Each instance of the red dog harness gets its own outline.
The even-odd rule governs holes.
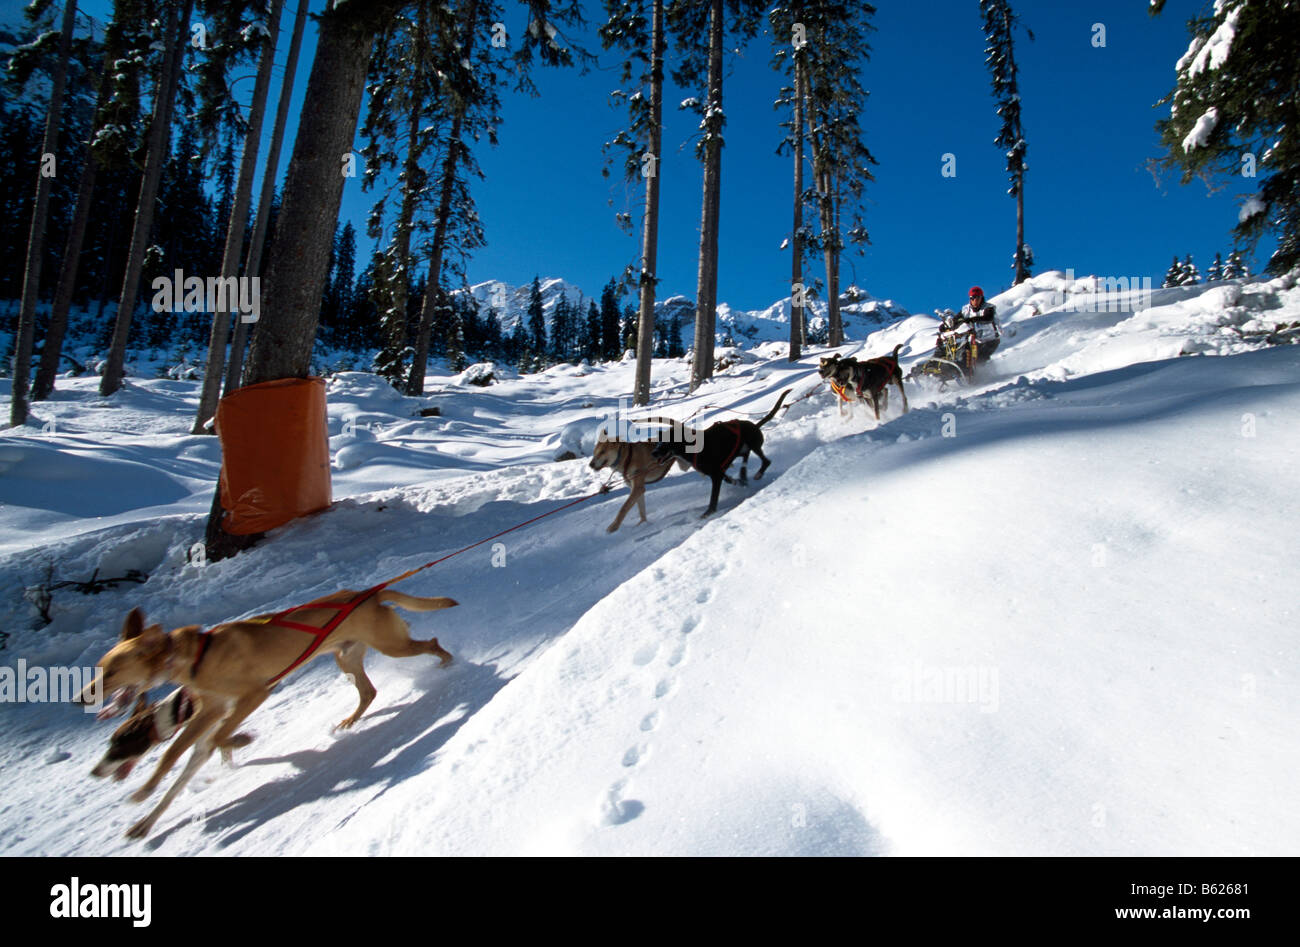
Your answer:
[[[879,385],[874,386],[869,389],[873,394],[878,393],[885,388],[898,371],[898,362],[894,356],[887,355],[866,360],[862,364],[874,364],[892,363],[894,369],[888,372]],[[828,382],[832,390],[842,401],[849,402],[853,400],[848,394],[848,386],[832,381]],[[858,389],[856,397],[861,398],[862,391]]]
[[[719,422],[721,426],[731,430],[735,437],[734,443],[730,452],[720,466],[724,472],[739,452],[742,444],[741,422],[735,420],[726,422]],[[693,469],[699,470],[698,462],[701,451],[696,451],[692,461]]]
[[[327,637],[348,618],[355,609],[393,582],[383,583],[361,592],[346,602],[316,602],[295,606],[265,618],[246,619],[252,622],[303,631],[313,636],[311,641],[297,659],[267,682],[268,687],[274,685],[310,658],[321,646]],[[335,609],[336,613],[323,627],[317,627],[290,620],[286,616],[309,609]],[[210,642],[211,631],[200,632],[197,654],[191,666],[191,679],[194,679]]]
[[[390,583],[383,583],[361,592],[346,602],[317,602],[296,606],[275,614],[266,620],[265,624],[299,630],[312,635],[313,639],[299,657],[286,668],[268,681],[268,686],[276,684],[288,674],[310,658],[321,646],[330,633],[346,620],[356,608],[385,588]],[[298,622],[287,620],[286,616],[309,609],[337,609],[336,613],[322,628]]]

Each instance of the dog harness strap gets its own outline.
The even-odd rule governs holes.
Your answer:
[[[317,626],[314,626],[303,623],[287,620],[276,616],[266,623],[278,626],[306,632],[314,635],[321,629]]]
[[[735,441],[730,452],[721,466],[724,471],[734,459],[739,452],[742,441],[741,427],[738,421],[727,422],[726,426],[735,434]]]
[[[210,640],[211,631],[204,631],[199,633],[199,641],[197,653],[190,669],[191,680],[195,679],[200,665],[206,653]]]
[[[295,661],[268,681],[268,686],[274,685],[307,660],[318,650],[325,640],[357,607],[382,590],[390,583],[383,583],[360,593],[348,602],[340,603],[310,603],[292,608],[273,616],[267,624],[277,625],[307,632],[314,638]],[[282,616],[311,608],[335,608],[338,612],[324,626],[319,628],[295,622],[285,621]]]

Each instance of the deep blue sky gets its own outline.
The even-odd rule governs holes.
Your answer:
[[[1200,4],[1176,0],[1155,20],[1134,0],[1092,0],[1082,3],[1018,0],[1013,6],[1036,40],[1020,36],[1017,46],[1029,167],[1026,183],[1026,235],[1041,268],[1074,269],[1078,275],[1151,276],[1158,284],[1173,254],[1192,253],[1203,271],[1218,250],[1227,253],[1238,204],[1253,182],[1239,177],[1212,195],[1200,181],[1183,187],[1172,174],[1157,185],[1144,164],[1160,152],[1153,125],[1162,112],[1152,107],[1174,84],[1174,64],[1188,44],[1184,22]],[[990,295],[1009,285],[1016,222],[1001,151],[991,143],[997,131],[976,0],[880,1],[864,83],[872,92],[862,123],[879,166],[867,195],[866,221],[873,242],[864,257],[846,256],[843,279],[919,312],[961,303],[970,283],[982,283]],[[540,97],[506,96],[499,147],[478,154],[487,179],[474,188],[489,242],[468,267],[472,283],[492,278],[523,284],[537,274],[562,276],[593,294],[637,255],[640,236],[623,235],[614,223],[615,210],[636,210],[641,195],[601,176],[601,146],[619,126],[621,115],[606,104],[617,77],[613,56],[601,55],[601,67],[583,76],[575,70],[536,70]],[[771,37],[763,34],[730,59],[724,89],[728,125],[723,159],[719,299],[743,308],[761,308],[789,292],[790,253],[779,249],[790,228],[792,160],[776,156],[779,117],[772,107],[781,80],[769,67]],[[694,90],[669,89],[662,174],[661,295],[695,294],[702,175],[689,141],[697,120],[674,106]],[[356,179],[345,190],[344,212],[362,231],[369,201]],[[314,25],[309,24],[296,94],[301,98],[314,49]],[[506,26],[515,31],[525,22],[516,5],[507,6]],[[943,154],[956,155],[956,178],[940,175]],[[83,0],[82,6],[102,18],[109,0]],[[1106,26],[1106,48],[1091,45],[1095,22]],[[0,0],[5,21],[14,20],[17,0]],[[1255,269],[1266,260],[1272,244],[1262,244]],[[292,13],[286,10],[284,44]]]

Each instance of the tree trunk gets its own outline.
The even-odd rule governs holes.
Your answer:
[[[843,332],[838,295],[838,244],[839,240],[838,223],[835,212],[835,197],[833,193],[831,164],[833,160],[830,147],[817,127],[817,114],[809,105],[810,142],[812,147],[814,176],[818,193],[818,212],[825,272],[828,321],[828,343],[830,347],[837,347],[843,344]]]
[[[441,302],[441,271],[447,236],[448,222],[454,188],[460,132],[463,126],[463,112],[458,110],[453,119],[443,166],[439,204],[431,247],[426,285],[415,342],[413,362],[407,379],[406,394],[419,397],[423,392],[434,315]]]
[[[1015,260],[1015,272],[1014,285],[1018,285],[1029,278],[1024,255],[1024,212],[1023,203],[1024,153],[1019,148],[1019,144],[1024,138],[1017,111],[1016,130],[1017,141],[1013,145],[1018,155],[1018,164],[1015,181],[1017,206],[1017,230]],[[1013,82],[1016,74],[1012,34],[1013,23],[1010,6],[1006,5],[1004,12],[1005,34],[1007,38],[1007,55],[1009,72]]]
[[[843,344],[843,328],[840,310],[840,284],[839,271],[842,248],[840,217],[841,199],[838,176],[832,168],[827,171],[827,186],[831,197],[830,202],[831,240],[829,268],[827,275],[828,295],[832,337],[835,340],[830,343],[836,346]]]
[[[41,401],[49,398],[54,389],[79,268],[79,260],[89,220],[97,171],[96,160],[87,148],[86,157],[79,182],[75,209],[64,252],[59,280],[32,393],[33,400]]]
[[[654,333],[654,307],[656,294],[660,188],[664,66],[666,39],[664,27],[664,0],[653,0],[651,55],[651,78],[649,152],[653,159],[650,167],[653,173],[646,179],[646,207],[643,225],[642,262],[639,284],[640,293],[634,399],[634,405],[648,405],[650,400],[652,352]]]
[[[722,105],[723,0],[711,0],[707,100],[704,125],[706,137],[700,246],[698,270],[694,358],[692,368],[691,391],[713,375],[714,361],[720,184]]]
[[[96,129],[92,126],[91,136],[86,143],[85,159],[79,181],[75,208],[63,256],[59,280],[32,393],[34,400],[46,400],[54,389],[72,301],[75,293],[81,253],[92,207],[98,164],[90,148]],[[107,100],[109,83],[106,77],[102,82],[97,104],[96,115]],[[115,56],[111,52],[106,56],[104,74],[107,78]]]
[[[162,67],[156,84],[145,167],[138,199],[132,237],[111,345],[99,391],[102,396],[111,395],[120,388],[124,372],[125,355],[147,244],[150,237],[157,194],[163,166],[167,158],[172,107],[179,79],[183,35],[192,5],[192,0],[175,4],[174,24],[168,24]]]
[[[455,110],[447,142],[441,175],[439,204],[430,252],[426,288],[415,343],[414,359],[409,374],[406,389],[407,396],[419,396],[423,394],[433,320],[441,294],[441,269],[447,241],[448,223],[462,144],[460,140],[467,103],[462,98]],[[472,0],[468,5],[461,48],[462,57],[468,60],[472,51],[479,5]]]
[[[374,0],[364,5],[354,2],[328,10],[320,16],[320,31],[284,191],[284,197],[266,278],[261,317],[249,351],[246,383],[250,385],[282,378],[307,376],[343,188],[344,159],[351,153],[374,35],[400,5],[399,0]],[[221,509],[216,496],[207,525],[207,555],[210,560],[222,559],[252,545],[258,536],[233,536],[221,529]]]
[[[803,236],[803,173],[804,153],[803,100],[803,70],[800,53],[796,51],[794,57],[795,84],[793,125],[795,133],[794,163],[794,191],[791,287],[791,311],[789,345],[789,361],[797,361],[801,356],[802,333],[801,328],[805,295],[802,272]]]
[[[270,84],[283,0],[271,0],[269,15],[269,31],[260,56],[250,108],[248,123],[227,230],[222,262],[221,278],[238,277],[254,175],[260,143],[261,130]],[[207,422],[214,416],[221,389],[221,378],[225,363],[230,324],[230,312],[220,308],[213,315],[208,355],[199,404],[191,434],[204,434]]]
[[[73,0],[66,0],[65,4],[58,59],[52,78],[42,152],[38,165],[37,185],[30,231],[22,297],[15,343],[15,359],[13,372],[10,423],[14,426],[25,425],[28,414],[28,390],[35,331],[35,311],[40,288],[49,200],[53,175],[47,177],[44,172],[45,155],[56,156],[64,89],[73,33],[75,28],[76,4]]]
[[[269,226],[270,210],[273,202],[279,161],[308,10],[307,0],[299,0],[273,128],[254,227],[244,269],[246,278],[259,276],[264,243]],[[250,324],[239,320],[235,325],[226,372],[224,393],[229,394],[239,388]]]
[[[1023,168],[1018,172],[1017,181],[1017,239],[1015,284],[1019,285],[1030,277],[1025,263],[1024,242],[1024,219],[1023,182],[1024,174]]]
[[[390,298],[392,316],[387,321],[387,337],[385,341],[394,365],[399,367],[407,341],[409,322],[407,313],[410,278],[413,263],[410,246],[418,188],[416,178],[419,172],[420,153],[418,143],[423,103],[413,97],[408,116],[407,153],[403,171],[402,198],[398,218],[395,224],[393,254],[396,261],[396,270],[389,276],[393,281],[393,291]],[[413,365],[407,383],[416,376]],[[442,228],[442,216],[437,225]],[[427,360],[427,342],[424,356]],[[423,376],[421,372],[420,382],[422,388]]]
[[[351,153],[374,34],[401,4],[396,0],[374,0],[366,4],[353,2],[334,7],[321,15],[317,49],[310,76],[284,190],[283,202],[263,288],[263,309],[249,352],[245,384],[252,385],[277,378],[307,377],[345,178],[344,163]]]

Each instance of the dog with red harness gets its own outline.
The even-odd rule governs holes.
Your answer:
[[[372,702],[377,692],[364,671],[363,660],[368,647],[392,657],[434,656],[445,667],[453,660],[436,639],[412,640],[407,623],[390,605],[419,613],[456,607],[457,601],[444,597],[416,597],[387,587],[400,578],[361,591],[345,590],[278,613],[223,623],[203,632],[196,624],[165,632],[158,624],[146,625],[142,610],[133,608],[124,622],[120,641],[99,660],[97,677],[76,699],[87,704],[106,694],[113,696],[100,717],[118,715],[142,692],[168,682],[180,685],[196,699],[194,711],[166,750],[147,782],[130,798],[141,803],[156,790],[167,773],[192,746],[194,750],[183,771],[154,809],[127,832],[129,838],[145,838],[163,812],[214,751],[235,744],[237,728],[269,695],[287,673],[316,657],[332,653],[340,669],[352,679],[360,698],[356,710],[337,726],[350,728]]]
[[[748,484],[747,464],[750,453],[757,454],[761,461],[761,465],[755,476],[756,480],[761,478],[771,462],[761,451],[764,439],[760,429],[774,417],[792,389],[786,389],[780,396],[774,407],[757,423],[745,420],[717,421],[692,440],[682,437],[663,441],[654,448],[654,456],[661,459],[672,457],[684,462],[712,481],[710,503],[702,518],[716,512],[722,482],[736,483],[727,473],[728,466],[739,456],[741,463],[739,484]]]
[[[844,359],[838,354],[820,360],[819,374],[828,381],[841,402],[851,404],[855,401],[869,401],[879,422],[881,409],[887,406],[888,394],[887,386],[892,382],[897,386],[902,398],[904,414],[909,410],[898,358],[902,345],[897,345],[890,355],[861,360],[850,357]]]

